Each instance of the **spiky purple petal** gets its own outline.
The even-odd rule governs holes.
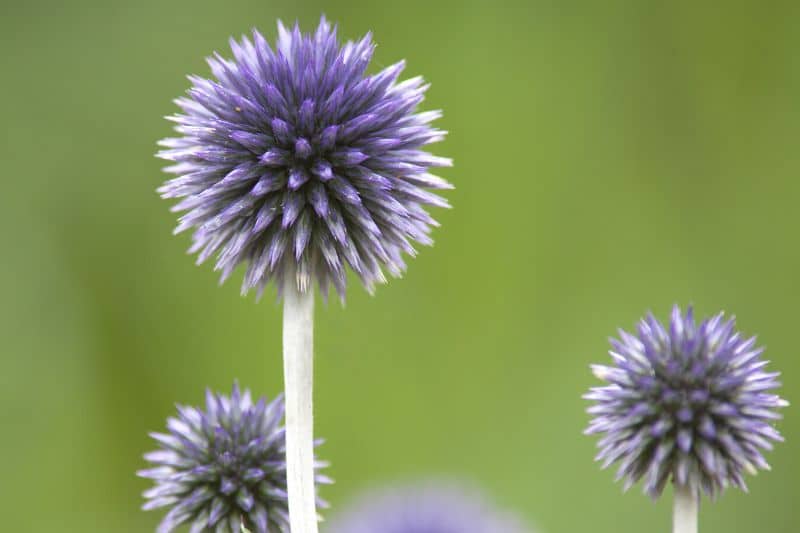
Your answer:
[[[594,403],[587,410],[593,417],[586,434],[601,434],[597,459],[605,467],[618,463],[617,479],[624,479],[625,489],[644,478],[644,491],[656,499],[669,481],[688,486],[694,493],[704,492],[712,498],[730,485],[746,489],[742,473],[769,468],[761,452],[771,449],[771,441],[781,441],[782,437],[772,424],[781,416],[774,410],[789,404],[771,392],[779,387],[778,373],[765,372],[766,361],[761,359],[762,349],[755,346],[755,338],[745,338],[735,330],[735,318],[725,319],[722,313],[696,324],[691,306],[685,314],[675,305],[668,330],[651,314],[639,322],[636,336],[620,330],[620,339],[611,339],[613,366],[592,365],[593,374],[609,385],[593,388],[583,397]]]
[[[365,73],[374,49],[370,36],[340,46],[335,29],[323,18],[314,34],[301,34],[297,25],[290,31],[279,23],[277,45],[272,49],[260,33],[229,42],[234,57],[231,61],[216,54],[208,60],[214,80],[191,76],[192,88],[176,102],[183,112],[171,118],[180,137],[163,140],[159,157],[176,162],[165,171],[178,175],[158,189],[163,198],[181,198],[174,210],[183,212],[176,232],[193,228],[191,253],[198,253],[199,264],[215,254],[224,281],[240,263],[248,265],[242,288],[244,294],[255,287],[260,294],[272,279],[281,287],[284,276],[297,276],[298,289],[305,290],[315,278],[323,290],[332,284],[343,298],[348,265],[370,291],[385,278],[382,269],[399,276],[405,268],[401,252],[413,253],[412,241],[430,245],[429,231],[436,223],[425,213],[424,206],[448,207],[447,201],[426,189],[450,189],[448,182],[427,172],[432,168],[452,165],[449,159],[429,155],[420,148],[443,138],[446,133],[429,126],[440,112],[415,112],[427,88],[419,77],[397,83],[405,63],[393,64],[373,76]]]
[[[157,529],[160,533],[169,533],[182,524],[191,524],[191,531],[204,532],[239,533],[241,521],[254,533],[289,532],[288,503],[286,491],[285,431],[281,423],[284,413],[283,398],[279,397],[268,403],[264,398],[253,404],[249,390],[242,392],[235,383],[230,397],[206,391],[206,409],[178,406],[178,416],[167,419],[168,434],[151,433],[160,446],[158,450],[145,454],[145,458],[153,467],[137,472],[139,476],[153,480],[154,486],[145,492],[144,510],[171,508]],[[319,484],[330,483],[330,479],[318,473],[315,480]],[[316,462],[318,470],[326,465],[321,462]]]

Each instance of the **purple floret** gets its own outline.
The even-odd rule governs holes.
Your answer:
[[[529,533],[520,520],[513,516],[492,506],[477,492],[452,483],[425,483],[390,489],[385,489],[367,494],[333,520],[327,530],[331,533]]]
[[[289,533],[285,451],[285,430],[281,422],[284,415],[283,397],[279,397],[270,402],[263,398],[253,405],[249,391],[240,392],[238,385],[234,385],[230,397],[207,391],[205,410],[178,405],[178,416],[167,420],[167,433],[151,433],[161,448],[144,455],[151,468],[137,472],[139,476],[153,480],[155,486],[145,492],[144,510],[171,508],[157,528],[158,533],[170,533],[184,523],[191,525],[190,532],[240,533],[242,524],[254,533]],[[317,473],[317,484],[331,483],[327,476]],[[317,469],[324,467],[324,463],[316,462]],[[319,500],[317,505],[326,506],[325,501]]]
[[[746,490],[743,474],[770,468],[761,452],[772,449],[772,442],[784,440],[773,425],[780,416],[776,409],[787,406],[787,402],[771,392],[780,386],[777,372],[767,372],[755,337],[746,338],[735,330],[735,318],[725,319],[721,313],[696,325],[691,307],[684,313],[675,305],[668,330],[650,314],[639,323],[637,336],[620,330],[620,340],[611,339],[613,366],[593,365],[593,373],[609,385],[593,388],[584,398],[595,402],[587,411],[594,417],[585,433],[601,435],[597,459],[605,467],[618,463],[617,480],[623,479],[626,490],[640,479],[644,479],[644,491],[654,499],[660,495],[668,481],[687,487],[695,494],[703,492],[712,498],[730,485]]]
[[[198,264],[216,255],[216,267],[225,281],[239,264],[247,264],[242,292],[255,288],[260,294],[272,279],[280,291],[285,276],[294,276],[299,290],[307,291],[315,279],[325,295],[331,283],[343,299],[348,266],[370,291],[385,279],[383,269],[398,277],[406,269],[402,254],[415,255],[413,243],[432,244],[429,233],[437,224],[424,208],[428,206],[448,207],[447,201],[430,191],[451,188],[449,183],[429,172],[436,167],[451,166],[451,161],[420,150],[425,145],[442,140],[446,132],[433,128],[430,123],[441,116],[439,111],[416,112],[428,86],[418,77],[397,83],[405,62],[396,63],[373,75],[364,74],[375,49],[369,34],[359,41],[340,45],[334,28],[323,18],[314,34],[302,34],[297,26],[290,32],[281,23],[274,50],[259,32],[230,43],[234,58],[230,61],[217,54],[208,60],[215,80],[191,76],[192,87],[187,96],[175,100],[183,113],[170,117],[180,137],[164,139],[159,157],[175,162],[164,170],[177,176],[158,189],[163,198],[181,198],[173,211],[184,212],[175,233],[193,229],[191,253],[198,253]]]

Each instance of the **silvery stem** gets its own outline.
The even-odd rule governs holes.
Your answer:
[[[285,396],[287,481],[290,524],[292,533],[318,533],[317,523],[314,460],[312,395],[313,389],[313,288],[300,293],[294,275],[288,275],[284,284],[283,349]]]
[[[698,533],[698,512],[699,502],[698,498],[688,486],[676,484],[674,490],[673,519],[673,533]]]

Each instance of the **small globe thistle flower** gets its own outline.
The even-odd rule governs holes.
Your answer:
[[[595,403],[587,410],[594,417],[585,433],[603,435],[598,444],[600,451],[597,457],[604,468],[618,462],[617,480],[624,479],[625,490],[644,477],[644,491],[653,498],[658,498],[669,480],[696,498],[701,491],[712,498],[730,485],[746,490],[743,474],[770,468],[761,452],[772,449],[772,442],[784,440],[772,424],[781,417],[775,410],[789,404],[771,392],[779,387],[778,372],[767,372],[755,337],[747,338],[735,330],[735,318],[724,319],[723,312],[696,325],[691,306],[684,315],[675,305],[668,330],[650,314],[639,323],[636,336],[620,330],[620,339],[611,339],[613,366],[593,365],[593,373],[609,385],[594,388],[583,397]]]
[[[285,453],[285,431],[281,424],[284,413],[283,400],[280,396],[269,403],[264,397],[254,404],[249,390],[242,392],[235,383],[230,397],[206,391],[206,410],[178,405],[178,416],[167,420],[168,433],[151,433],[152,437],[159,443],[160,449],[146,454],[145,458],[154,467],[138,472],[139,476],[154,480],[155,486],[145,492],[144,510],[172,507],[156,530],[160,533],[168,533],[185,523],[191,524],[191,533],[211,531],[238,533],[244,526],[254,533],[289,532]],[[329,479],[317,472],[316,483],[330,483]],[[317,462],[316,469],[324,467],[325,463]]]
[[[368,494],[360,499],[340,516],[332,520],[329,529],[330,533],[524,533],[529,532],[516,517],[494,508],[477,492],[453,484],[426,483],[417,485],[383,490]]]
[[[452,188],[446,181],[429,173],[432,168],[450,166],[452,161],[423,152],[422,146],[441,140],[446,132],[433,128],[430,123],[441,116],[440,111],[416,112],[428,87],[419,76],[400,83],[396,82],[405,65],[401,61],[373,75],[364,74],[375,48],[370,35],[340,47],[335,30],[323,17],[314,35],[302,34],[296,24],[291,32],[278,23],[279,36],[274,50],[255,29],[252,39],[230,40],[233,61],[217,55],[208,59],[215,80],[190,75],[192,86],[187,96],[175,100],[183,112],[171,117],[181,137],[164,139],[159,157],[176,162],[165,171],[178,175],[158,190],[164,198],[183,198],[173,209],[184,213],[175,232],[194,228],[192,253],[197,252],[199,264],[215,254],[223,282],[239,264],[248,264],[241,291],[257,288],[259,295],[271,279],[281,292],[284,277],[296,276],[298,291],[305,292],[315,278],[325,295],[331,283],[343,299],[347,266],[357,274],[368,290],[384,280],[383,268],[398,277],[406,267],[401,254],[415,255],[412,243],[431,244],[430,229],[437,224],[425,210],[425,206],[449,207],[446,200],[428,190]]]

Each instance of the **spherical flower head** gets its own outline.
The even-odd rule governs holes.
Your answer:
[[[423,483],[410,486],[382,490],[366,495],[338,517],[333,519],[329,528],[330,533],[527,533],[518,519],[494,508],[477,492],[451,483]]]
[[[189,76],[193,85],[187,96],[175,100],[183,112],[172,117],[180,137],[164,139],[159,157],[175,162],[164,170],[177,175],[158,190],[164,198],[182,198],[173,211],[184,212],[175,233],[193,228],[191,253],[198,252],[198,264],[215,254],[223,282],[239,264],[247,264],[242,293],[256,287],[259,295],[272,279],[281,290],[285,276],[295,276],[298,289],[305,292],[315,278],[325,295],[331,283],[343,299],[348,266],[370,291],[385,278],[383,269],[398,277],[406,269],[402,254],[415,255],[413,243],[432,244],[429,233],[437,224],[425,210],[426,205],[449,207],[446,201],[429,190],[452,188],[446,181],[430,173],[431,168],[452,165],[449,159],[432,156],[419,148],[444,138],[445,132],[433,128],[430,123],[441,115],[439,111],[416,112],[428,86],[418,77],[397,83],[405,62],[396,63],[371,76],[365,73],[375,47],[369,35],[340,47],[335,30],[323,17],[314,35],[302,34],[296,25],[291,32],[278,23],[279,36],[274,50],[255,29],[252,39],[230,40],[233,61],[217,55],[208,59],[214,79]]]
[[[185,523],[191,524],[191,533],[213,531],[239,533],[243,525],[254,533],[289,532],[285,452],[285,431],[281,423],[284,413],[283,398],[279,397],[270,402],[263,398],[253,404],[249,390],[241,392],[235,384],[230,397],[206,391],[206,410],[178,405],[178,416],[167,420],[168,433],[151,433],[161,448],[145,455],[152,468],[138,472],[139,476],[152,479],[156,485],[143,494],[147,501],[142,508],[148,510],[165,507],[172,507],[158,527],[158,533],[168,533]],[[318,473],[316,483],[329,483],[330,479]],[[326,465],[317,462],[318,469]]]
[[[772,424],[781,417],[775,410],[789,404],[770,392],[779,387],[778,372],[767,372],[755,337],[746,338],[735,330],[735,318],[724,319],[723,312],[696,325],[691,307],[684,313],[675,305],[668,330],[650,314],[639,323],[636,336],[620,330],[620,339],[611,339],[613,366],[593,365],[594,374],[609,385],[594,388],[583,397],[595,403],[587,410],[594,417],[586,432],[602,434],[597,459],[606,467],[618,462],[617,480],[624,479],[625,490],[644,477],[644,491],[654,498],[658,497],[669,480],[689,488],[696,494],[703,492],[713,498],[723,489],[733,485],[746,490],[743,473],[770,468],[761,452],[772,449],[772,441],[784,440]]]

